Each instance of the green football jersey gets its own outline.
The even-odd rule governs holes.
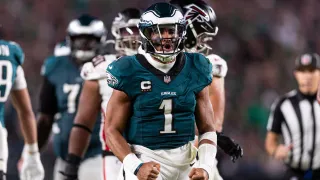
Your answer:
[[[69,139],[70,132],[73,126],[75,116],[76,116],[79,99],[82,88],[83,80],[80,75],[80,68],[71,60],[70,56],[51,56],[46,59],[42,68],[42,74],[50,83],[54,88],[55,96],[57,105],[57,112],[55,116],[55,120],[56,124],[53,128],[54,134],[54,149],[56,156],[60,157],[64,160],[68,153]],[[84,158],[92,157],[102,153],[101,146],[100,138],[99,136],[101,120],[101,116],[99,115],[93,130],[89,146]]]
[[[134,56],[123,57],[109,65],[107,69],[108,81],[109,86],[125,93],[129,96],[132,101],[132,115],[128,121],[128,124],[124,135],[128,143],[143,146],[153,150],[160,149],[173,149],[184,145],[193,140],[195,135],[195,117],[196,95],[203,89],[211,83],[212,79],[211,73],[212,71],[212,66],[209,61],[203,55],[195,53],[180,53],[174,65],[167,74],[153,67],[146,59],[143,55],[138,54]]]
[[[0,40],[0,122],[3,128],[4,126],[4,106],[10,93],[12,86],[16,78],[17,72],[18,67],[23,64],[24,60],[24,54],[20,46],[17,44],[13,42],[8,41]]]

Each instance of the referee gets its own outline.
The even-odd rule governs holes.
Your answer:
[[[288,168],[283,179],[290,180],[306,179],[319,180],[320,178],[320,106],[317,101],[317,89],[320,78],[320,57],[314,53],[312,54],[303,54],[296,59],[295,66],[294,75],[298,85],[298,89],[293,90],[280,98],[272,105],[267,127],[268,130],[265,143],[265,147],[269,155],[280,161],[284,161]],[[282,135],[283,142],[281,142],[281,137]]]

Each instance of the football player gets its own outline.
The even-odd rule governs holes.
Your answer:
[[[208,58],[210,62],[213,66],[213,78],[212,82],[210,86],[210,98],[213,109],[215,113],[214,115],[215,127],[218,133],[218,146],[231,156],[233,161],[241,157],[243,152],[240,146],[231,139],[221,133],[224,119],[225,97],[224,78],[227,72],[227,66],[226,62],[222,58],[215,54],[210,54],[211,49],[212,49],[208,43],[217,35],[218,31],[216,20],[216,15],[214,11],[208,4],[201,0],[171,0],[170,2],[180,9],[184,14],[185,19],[187,23],[187,33],[185,43],[185,50],[188,52],[196,52],[204,54]],[[217,175],[216,179],[222,179],[216,169]]]
[[[70,22],[67,29],[66,46],[70,48],[70,54],[64,56],[60,54],[60,56],[52,56],[47,59],[43,65],[42,74],[44,78],[40,94],[40,106],[38,120],[38,126],[39,148],[41,149],[46,142],[52,129],[54,134],[53,146],[55,154],[57,157],[54,170],[54,180],[58,180],[65,179],[63,175],[58,172],[65,167],[67,163],[70,163],[74,159],[68,159],[69,134],[73,126],[73,121],[77,112],[77,108],[79,101],[79,97],[82,87],[83,81],[80,75],[81,69],[84,63],[91,61],[99,52],[102,45],[106,39],[106,30],[103,22],[95,17],[85,14]],[[92,116],[91,119],[97,119],[93,129],[88,149],[84,155],[84,159],[80,166],[79,179],[92,179],[90,180],[100,179],[100,175],[102,166],[101,149],[101,145],[99,137],[100,116]]]
[[[216,17],[215,13],[211,7],[207,4],[201,0],[171,0],[170,2],[180,9],[183,13],[187,24],[187,33],[185,42],[185,50],[188,52],[192,52],[201,53],[207,57],[213,66],[213,80],[210,86],[210,97],[213,107],[215,114],[215,129],[219,132],[221,132],[224,119],[225,98],[224,85],[224,79],[227,73],[228,68],[225,60],[215,54],[210,54],[210,50],[212,49],[208,43],[218,32],[218,28],[216,22]]]
[[[115,39],[115,49],[118,54],[116,55],[110,54],[102,56],[98,56],[91,61],[85,64],[82,70],[81,75],[84,80],[83,90],[82,90],[77,114],[74,123],[75,125],[71,132],[69,144],[68,159],[74,159],[73,161],[66,166],[63,173],[66,177],[69,180],[77,179],[78,169],[79,163],[86,151],[86,147],[93,127],[96,121],[90,117],[96,116],[97,110],[106,111],[107,104],[112,92],[112,88],[108,87],[105,70],[110,63],[117,59],[118,56],[131,55],[136,54],[139,44],[139,30],[137,26],[141,15],[140,10],[133,8],[127,8],[119,13],[117,17],[113,20],[111,31]],[[121,163],[115,155],[110,151],[106,144],[102,127],[101,129],[101,138],[103,153],[103,179],[111,179],[109,180],[117,179],[118,174],[121,167]],[[103,120],[101,124],[103,126]]]
[[[208,58],[210,62],[213,66],[213,78],[212,82],[210,86],[210,100],[212,104],[215,113],[214,117],[215,125],[215,129],[217,130],[218,140],[218,146],[226,153],[231,156],[233,162],[243,155],[243,151],[241,147],[230,138],[226,136],[222,133],[224,119],[225,99],[225,90],[224,85],[225,79],[228,69],[226,61],[219,56],[211,53],[212,49],[209,44],[213,37],[217,35],[218,31],[217,22],[216,23],[217,18],[215,13],[213,9],[205,2],[201,0],[190,0],[184,1],[178,0],[172,0],[172,3],[177,2],[174,4],[181,8],[184,14],[185,19],[187,22],[187,37],[185,43],[185,50],[188,52],[196,52],[204,54]]]
[[[214,164],[211,158],[216,156],[217,137],[214,130],[213,111],[209,97],[209,86],[212,80],[212,66],[205,56],[198,53],[188,53],[182,52],[184,48],[183,42],[186,32],[186,27],[183,15],[175,6],[167,3],[156,3],[147,9],[140,18],[139,27],[144,53],[120,58],[109,65],[107,69],[108,85],[114,89],[108,104],[105,116],[105,134],[108,145],[112,151],[123,163],[124,171],[119,173],[119,178],[132,180],[137,179],[212,179]],[[198,152],[192,143],[195,136],[195,122],[199,132],[199,147]],[[197,151],[199,158],[198,167],[193,168],[189,166],[195,159]]]
[[[41,161],[37,141],[36,120],[32,108],[23,69],[21,68],[24,61],[24,55],[23,51],[19,45],[13,42],[10,42],[0,39],[0,70],[1,74],[0,86],[1,90],[0,97],[0,180],[5,180],[7,171],[8,150],[7,135],[7,131],[5,127],[4,113],[5,103],[7,100],[10,93],[11,95],[11,100],[19,118],[21,130],[24,138],[25,144],[22,156],[24,160],[22,166],[20,173],[20,180],[28,180],[32,179],[37,180],[44,180],[44,170]]]

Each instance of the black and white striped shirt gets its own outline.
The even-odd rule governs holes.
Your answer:
[[[278,100],[272,105],[271,112],[268,122],[267,129],[272,132],[283,135],[285,145],[293,144],[293,147],[289,154],[288,158],[285,160],[286,164],[292,168],[303,170],[314,169],[320,169],[320,106],[316,100],[316,95],[312,96],[304,95],[297,90],[293,90]]]

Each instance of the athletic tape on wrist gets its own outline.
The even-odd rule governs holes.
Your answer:
[[[127,155],[123,160],[123,164],[125,168],[131,172],[136,175],[138,172],[143,163],[134,153],[131,153]]]
[[[38,143],[35,143],[31,144],[25,144],[24,147],[23,152],[26,153],[34,153],[39,152]]]
[[[212,177],[213,169],[215,165],[215,163],[213,160],[216,156],[217,151],[217,147],[214,145],[205,143],[200,145],[198,150],[199,164],[199,168],[202,168],[207,171],[210,179]]]
[[[212,141],[216,146],[217,144],[217,136],[216,132],[206,132],[206,133],[199,135],[199,144],[202,140],[206,139]]]

